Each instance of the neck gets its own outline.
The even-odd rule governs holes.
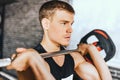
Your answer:
[[[47,52],[52,52],[61,50],[60,49],[60,45],[58,44],[56,44],[48,39],[47,40],[44,36],[43,39],[40,44],[42,45]]]

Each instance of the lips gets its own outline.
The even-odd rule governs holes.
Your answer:
[[[66,40],[69,41],[70,40],[70,36],[65,37]]]

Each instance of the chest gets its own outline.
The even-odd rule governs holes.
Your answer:
[[[66,78],[70,77],[74,72],[74,62],[71,56],[69,55],[65,55],[67,56],[56,58],[47,58],[45,59],[49,66],[49,69],[52,74],[56,79],[57,80],[62,80],[63,79],[64,80],[65,77],[65,80],[66,80]],[[71,79],[70,78],[70,80],[71,80]]]
[[[54,62],[59,66],[62,67],[64,64],[65,60],[65,56],[64,55],[62,56],[53,57]]]

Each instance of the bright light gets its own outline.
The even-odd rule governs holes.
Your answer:
[[[73,2],[71,3],[74,8],[76,13],[75,16],[75,23],[73,25],[73,32],[70,44],[71,45],[67,47],[70,48],[74,48],[78,47],[76,46],[79,42],[82,37],[89,32],[94,29],[101,29],[107,32],[112,39],[115,44],[116,48],[116,53],[115,57],[110,61],[115,60],[117,60],[119,63],[120,53],[119,55],[120,51],[120,36],[119,38],[120,30],[120,0],[73,0]],[[111,65],[111,62],[110,63]]]

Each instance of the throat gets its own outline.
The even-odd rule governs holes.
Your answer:
[[[51,52],[60,51],[60,45],[50,44],[52,43],[41,42],[40,44],[42,45],[47,52]]]
[[[65,56],[63,54],[62,56],[52,57],[56,64],[60,67],[62,67],[64,64],[65,60]]]

